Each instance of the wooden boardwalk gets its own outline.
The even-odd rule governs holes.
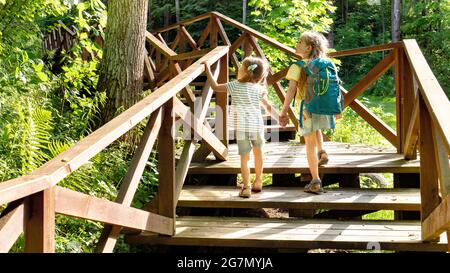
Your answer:
[[[420,196],[419,189],[327,189],[325,193],[318,195],[306,193],[301,189],[297,187],[265,187],[262,192],[252,194],[251,198],[245,199],[238,196],[238,189],[230,186],[184,186],[179,198],[177,207],[205,207],[228,208],[281,208],[304,209],[326,209],[371,210],[383,210],[387,209],[396,210],[407,210],[420,211]]]
[[[306,219],[277,219],[255,218],[219,217],[190,217],[178,217],[176,223],[176,234],[172,237],[162,236],[146,233],[139,235],[130,235],[126,236],[126,242],[133,244],[153,244],[176,245],[207,246],[240,247],[284,248],[307,249],[324,248],[351,249],[371,249],[371,246],[379,245],[380,250],[419,251],[447,251],[447,241],[443,233],[439,243],[425,243],[421,241],[421,227],[419,221],[349,221]]]
[[[329,163],[319,169],[320,173],[419,173],[420,169],[420,158],[415,160],[404,160],[403,155],[397,153],[393,150],[382,150],[365,145],[352,145],[344,143],[330,142],[325,142],[324,147],[327,151],[329,155]],[[304,145],[297,142],[267,142],[264,148],[264,173],[309,173],[309,168],[307,163]],[[193,163],[190,165],[189,174],[231,174],[240,173],[240,162],[236,144],[230,144],[229,149],[229,156],[227,161],[219,161],[211,160],[200,163]],[[254,166],[252,155],[249,164],[250,167]]]

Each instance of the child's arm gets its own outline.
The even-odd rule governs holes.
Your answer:
[[[291,103],[296,93],[297,89],[297,82],[293,80],[290,80],[289,82],[289,86],[288,91],[286,95],[285,101],[284,101],[282,109],[280,113],[279,122],[280,120],[280,125],[284,127],[285,126],[288,124],[289,120],[287,113]]]
[[[267,113],[274,119],[278,121],[279,121],[279,117],[276,112],[276,111],[273,110],[274,108],[270,102],[266,93],[265,93],[262,99],[261,98],[261,103],[263,107],[266,112]]]
[[[208,63],[206,62],[208,61],[204,61],[203,63],[205,66],[205,71],[209,82],[212,88],[215,92],[227,92],[226,85],[227,84],[217,84],[217,83],[212,74]]]

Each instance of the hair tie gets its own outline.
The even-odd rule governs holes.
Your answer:
[[[252,71],[259,65],[256,64],[252,64],[248,66],[247,70]]]

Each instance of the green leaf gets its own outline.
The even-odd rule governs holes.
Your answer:
[[[48,78],[46,74],[42,72],[37,72],[36,75],[42,82],[47,82],[48,80]]]

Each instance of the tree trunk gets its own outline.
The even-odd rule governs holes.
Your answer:
[[[391,25],[392,31],[392,42],[396,42],[400,41],[400,22],[401,24],[400,18],[401,4],[401,0],[393,0],[392,3],[392,10],[391,17],[392,27]]]
[[[246,23],[247,11],[247,0],[243,0],[243,13],[242,22],[245,26]]]
[[[180,2],[179,0],[175,0],[176,16],[176,22],[178,23],[180,20]]]
[[[145,35],[147,19],[147,0],[122,0],[118,1],[110,1],[108,7],[108,16],[104,52],[100,70],[100,75],[98,85],[98,91],[107,91],[107,100],[102,112],[102,122],[105,123],[112,119],[117,114],[118,110],[127,109],[138,101],[141,92],[143,87],[143,75],[145,40]]]

